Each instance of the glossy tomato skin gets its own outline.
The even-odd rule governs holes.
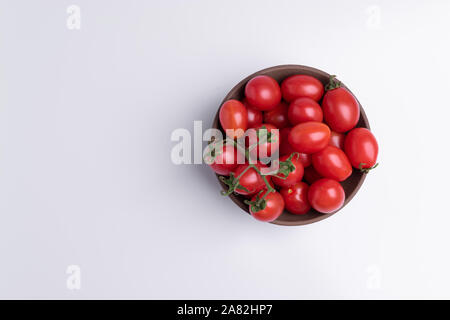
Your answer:
[[[291,158],[292,163],[295,167],[295,170],[290,173],[289,174],[286,178],[287,179],[282,179],[278,177],[274,176],[272,176],[272,180],[276,186],[283,188],[288,187],[289,187],[301,181],[303,177],[304,172],[304,168],[298,156],[294,155],[292,159]],[[280,162],[286,161],[290,156],[291,155],[286,155],[279,158]],[[284,177],[284,175],[280,174],[281,175]]]
[[[267,123],[271,124],[280,129],[287,127],[290,125],[288,118],[288,106],[286,102],[282,101],[275,107],[275,108],[269,111],[264,112],[264,122]]]
[[[261,130],[266,129],[266,133],[270,135],[270,141],[262,142],[255,147],[249,150],[250,155],[252,159],[256,159],[260,158],[269,157],[277,151],[279,147],[280,141],[280,134],[278,129],[274,125],[270,124],[263,123],[263,124],[255,128],[257,130],[253,130],[248,133],[248,145],[251,146],[255,140],[258,144],[260,141],[258,131]]]
[[[339,133],[332,131],[331,130],[329,145],[334,146],[340,149],[344,150],[345,134],[343,133]]]
[[[297,98],[303,97],[307,97],[312,99],[316,101],[319,101],[323,95],[324,91],[323,84],[317,79],[313,77],[306,75],[294,75],[287,78],[283,81],[281,85],[281,89],[284,100],[290,102]]]
[[[253,195],[266,187],[265,183],[262,177],[252,168],[249,168],[239,179],[239,184],[248,190],[248,192],[241,188],[237,188],[235,192],[239,194],[247,196],[249,195]],[[236,178],[250,165],[246,164],[243,164],[237,166],[233,173]],[[260,170],[265,167],[267,167],[263,164],[258,162],[254,165]],[[266,178],[270,184],[272,179],[267,175]]]
[[[322,102],[322,107],[325,121],[333,131],[341,133],[346,132],[355,127],[359,120],[360,112],[359,104],[353,95],[346,89],[342,87],[341,87],[327,91]]]
[[[304,175],[303,180],[310,184],[314,183],[314,182],[323,178],[314,168],[313,166],[309,166],[304,169]]]
[[[258,110],[249,104],[246,98],[244,98],[242,102],[247,109],[247,128],[253,128],[258,126],[262,124],[263,122],[263,116],[262,112]]]
[[[265,75],[261,75],[255,77],[248,81],[245,87],[245,95],[249,103],[255,108],[261,111],[267,111],[273,109],[280,103],[281,99],[281,90],[279,85],[277,81],[271,77]]]
[[[293,214],[301,215],[302,214],[306,214],[311,208],[311,206],[308,199],[308,195],[309,187],[305,182],[299,182],[288,188],[281,188],[280,193],[283,197],[285,204],[286,210]]]
[[[316,210],[322,213],[331,213],[336,211],[342,207],[344,203],[345,199],[345,194],[344,190],[340,184],[336,181],[328,178],[324,178],[316,181],[310,187],[308,193],[308,199],[312,207]]]
[[[369,129],[363,128],[355,128],[348,133],[345,140],[345,144],[344,149],[353,167],[354,167],[359,169],[360,163],[362,168],[372,168],[376,163],[377,158],[378,154],[378,144],[376,139]]]
[[[233,146],[228,144],[229,145],[223,144],[219,150],[218,154],[215,153],[215,149],[212,153],[208,154],[205,160],[216,174],[228,176],[239,164],[245,164],[245,158],[243,154]]]
[[[221,107],[219,113],[219,117],[220,123],[226,134],[232,138],[239,138],[243,136],[247,127],[248,116],[247,115],[247,110],[241,102],[237,100],[232,99],[225,102]],[[232,134],[231,133],[226,131],[231,129],[236,131]]]
[[[322,109],[318,103],[314,100],[306,97],[301,97],[303,98],[298,98],[291,102],[289,106],[288,113],[288,118],[291,125],[296,125],[300,123],[311,121],[322,122],[323,120],[323,114]]]
[[[291,153],[296,152],[289,143],[288,139],[291,128],[284,128],[280,130],[280,139],[279,152],[280,156],[282,156],[288,154],[290,155]]]
[[[270,192],[265,199],[266,203],[266,207],[259,211],[253,212],[250,205],[249,210],[252,216],[256,219],[265,222],[270,222],[276,220],[282,213],[284,209],[284,200],[280,193],[276,192]],[[254,201],[256,199],[256,195],[252,200]]]
[[[317,152],[323,149],[328,145],[330,137],[330,130],[328,126],[323,123],[317,122],[306,122],[297,125],[290,130],[289,139],[289,143],[295,150],[299,152],[308,154]]]
[[[320,151],[312,155],[312,162],[315,170],[321,175],[326,178],[333,179],[339,181],[343,181],[351,175],[352,171],[352,167],[345,153],[340,149],[336,147],[332,146],[328,146]]]
[[[312,163],[312,155],[310,154],[303,153],[299,153],[299,159],[303,166],[305,168],[311,165]]]

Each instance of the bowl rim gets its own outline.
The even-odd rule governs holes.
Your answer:
[[[329,78],[330,74],[319,69],[307,66],[294,64],[285,64],[270,67],[258,71],[251,74],[240,81],[229,91],[220,104],[217,111],[212,124],[212,128],[216,128],[223,131],[220,125],[219,116],[220,107],[238,91],[252,78],[259,75],[269,75],[275,71],[287,71],[300,72],[298,74],[305,74],[304,72],[321,75],[323,77]],[[341,208],[331,213],[324,214],[324,213],[315,212],[316,216],[306,220],[279,220],[279,218],[268,223],[284,226],[295,226],[311,224],[325,219],[333,215],[343,209],[353,198],[359,190],[364,182],[367,174],[365,173],[361,173],[356,185],[349,195],[346,195],[345,201]],[[341,82],[341,85],[347,89],[351,93],[358,103],[360,110],[360,119],[358,120],[358,124],[362,122],[362,126],[356,126],[366,128],[370,130],[370,124],[365,112],[361,104],[357,98],[347,86]],[[244,211],[250,215],[248,205],[244,204],[242,199],[236,194],[232,193],[229,198]],[[216,174],[217,179],[223,190],[225,188],[225,184],[219,179],[220,175]],[[288,212],[285,209],[284,212]]]

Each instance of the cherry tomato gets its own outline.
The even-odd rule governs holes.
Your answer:
[[[299,153],[299,159],[303,166],[305,168],[311,165],[312,163],[312,155],[310,154],[303,153]]]
[[[231,144],[225,144],[221,141],[219,142],[213,142],[207,147],[204,159],[206,163],[210,166],[215,173],[228,176],[239,164],[245,164],[245,156]]]
[[[308,194],[308,199],[312,207],[316,210],[322,213],[331,213],[336,211],[341,208],[344,203],[345,199],[345,194],[344,190],[341,185],[337,181],[330,179],[325,178],[317,181],[312,184],[309,189]]]
[[[274,108],[280,103],[281,99],[281,92],[280,87],[277,81],[270,77],[265,75],[261,75],[253,78],[246,84],[245,91],[245,95],[251,105],[255,108],[261,111],[266,111],[270,110]]]
[[[249,130],[248,135],[248,143],[249,147],[250,147],[256,142],[258,146],[250,148],[249,149],[250,155],[253,159],[269,157],[277,151],[279,147],[280,139],[280,135],[279,131],[276,127],[271,124],[267,124],[263,123],[263,124],[255,128],[257,130]]]
[[[287,78],[283,81],[281,85],[281,89],[284,100],[290,102],[297,98],[304,97],[308,97],[316,101],[319,101],[323,95],[324,91],[323,84],[317,79],[313,77],[306,75],[294,75]]]
[[[254,168],[250,168],[246,170],[249,164],[244,164],[237,166],[233,173],[235,178],[238,178],[241,173],[243,175],[239,179],[239,185],[247,189],[247,191],[240,187],[235,190],[236,193],[243,195],[252,195],[256,193],[265,188],[266,188],[266,184],[261,176]],[[254,165],[260,170],[265,167],[267,167],[263,164],[258,162]],[[270,184],[272,179],[267,175],[266,178]]]
[[[289,126],[288,113],[288,106],[285,101],[281,101],[275,108],[269,111],[264,112],[264,122],[267,123],[272,124],[276,127],[281,129]]]
[[[320,179],[323,178],[314,168],[313,166],[309,166],[304,169],[304,175],[303,180],[304,180],[310,184],[311,184]]]
[[[249,104],[246,98],[244,98],[242,102],[247,109],[247,117],[248,121],[247,122],[247,128],[253,128],[258,126],[262,124],[263,122],[263,117],[262,112],[258,110]]]
[[[338,132],[331,131],[329,145],[334,146],[343,150],[344,150],[344,148],[345,134],[341,133],[336,133]]]
[[[280,139],[279,152],[280,156],[286,155],[287,154],[289,155],[293,153],[294,152],[296,152],[289,143],[288,139],[291,128],[284,128],[280,130]]]
[[[291,161],[295,168],[292,172],[291,171],[285,179],[276,176],[272,176],[272,180],[274,183],[276,185],[283,188],[285,187],[289,187],[302,180],[304,172],[304,168],[300,160],[297,155],[296,153],[292,158]],[[286,156],[282,156],[279,160],[280,162],[280,166],[283,164],[281,163],[285,161],[291,156],[289,155],[284,155]],[[285,177],[285,175],[281,173],[278,173],[279,176]]]
[[[276,220],[282,213],[284,209],[284,200],[280,193],[276,192],[269,192],[264,199],[265,203],[265,207],[262,209],[257,211],[253,209],[251,204],[249,207],[249,210],[252,216],[258,220],[266,222],[270,222]],[[252,197],[252,201],[257,201],[257,196]]]
[[[373,168],[375,166],[378,154],[378,144],[376,139],[369,129],[363,128],[355,128],[348,133],[345,141],[345,145],[344,149],[353,167],[360,169],[360,168],[365,169]]]
[[[308,195],[309,187],[305,182],[299,182],[290,187],[281,189],[280,193],[283,197],[285,204],[286,210],[293,214],[301,215],[302,214],[306,214],[311,208],[311,206],[308,199]]]
[[[330,137],[330,130],[328,126],[323,123],[317,122],[307,122],[296,125],[294,128],[293,126],[288,139],[291,146],[297,151],[303,153],[314,153],[319,151],[325,148],[328,144]]]
[[[243,136],[247,127],[247,110],[241,102],[237,100],[232,99],[225,102],[220,108],[219,117],[222,128],[225,130],[226,134],[232,138],[239,138]],[[235,130],[231,132],[229,130]]]
[[[289,106],[288,113],[289,122],[293,125],[305,122],[312,121],[323,122],[323,113],[321,108],[319,104],[314,100],[306,97],[301,97],[303,98],[298,98],[291,102]]]
[[[352,94],[344,87],[337,87],[338,88],[331,89],[326,92],[322,102],[322,107],[325,121],[333,131],[340,132],[345,132],[354,128],[358,121],[360,116],[359,104]],[[341,84],[339,83],[333,82],[338,86]],[[329,81],[335,81],[334,79]]]
[[[336,147],[332,146],[328,146],[320,151],[312,155],[312,162],[315,169],[319,174],[326,178],[333,179],[339,181],[343,181],[351,175],[352,171],[352,167],[345,153],[340,149]]]

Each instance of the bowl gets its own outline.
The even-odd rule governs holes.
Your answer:
[[[240,100],[244,98],[244,92],[246,83],[252,78],[259,75],[265,75],[270,76],[280,83],[284,79],[290,76],[299,74],[312,76],[321,81],[324,86],[328,83],[330,76],[328,73],[311,67],[299,65],[279,65],[256,72],[250,75],[238,83],[225,97],[220,105],[213,122],[212,127],[223,131],[220,124],[219,117],[220,106],[226,101],[232,99],[236,99]],[[338,210],[332,213],[324,214],[312,209],[307,213],[302,215],[295,215],[290,213],[285,210],[277,219],[271,222],[273,224],[286,226],[307,225],[327,218],[341,210],[350,202],[360,188],[364,181],[366,174],[354,169],[352,175],[341,184],[345,192],[345,201],[342,207]],[[244,203],[245,197],[233,193],[229,196],[232,201],[244,211],[249,214],[249,209],[248,205]],[[363,108],[358,100],[360,111],[360,117],[356,127],[362,127],[370,129],[369,122]],[[219,175],[215,174],[223,190],[227,189],[226,185],[219,179]],[[343,83],[341,85],[351,92]]]

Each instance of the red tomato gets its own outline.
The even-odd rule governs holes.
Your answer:
[[[320,151],[312,155],[312,162],[315,169],[319,174],[326,178],[333,179],[339,181],[343,181],[351,175],[352,171],[352,167],[345,153],[340,149],[336,147],[332,146],[328,146]]]
[[[252,216],[258,220],[266,222],[270,222],[276,220],[282,213],[284,209],[284,201],[282,196],[277,192],[269,192],[266,196],[264,200],[265,204],[263,209],[258,210],[251,205],[249,206],[249,210]],[[258,201],[257,197],[262,197],[263,195],[259,196],[254,196],[251,201]]]
[[[285,101],[281,101],[275,108],[269,111],[264,112],[264,122],[267,123],[272,124],[276,127],[281,129],[289,126],[288,113],[288,106]]]
[[[318,122],[306,122],[297,125],[293,127],[289,135],[289,142],[292,147],[297,151],[303,153],[313,153],[317,152],[321,150],[327,146],[330,138],[330,130],[326,124]]]
[[[288,139],[291,128],[284,128],[280,130],[280,139],[279,152],[280,156],[286,155],[287,154],[289,155],[293,153],[294,152],[296,152],[289,143]]]
[[[230,144],[225,144],[221,141],[217,143],[212,143],[207,147],[206,151],[204,158],[205,162],[210,166],[215,173],[228,176],[239,164],[245,164],[245,156],[232,145]]]
[[[336,133],[338,132],[331,131],[329,145],[334,146],[343,150],[344,148],[345,134],[341,133]]]
[[[303,179],[310,184],[311,184],[320,179],[323,178],[314,168],[313,166],[309,166],[304,169],[304,175]]]
[[[299,159],[303,166],[305,168],[311,165],[312,163],[312,158],[311,154],[301,153],[299,153]]]
[[[308,195],[308,199],[312,207],[316,210],[322,213],[331,213],[336,211],[341,208],[344,203],[345,199],[345,194],[344,190],[341,185],[337,181],[330,179],[325,178],[317,181],[312,184],[309,189]]]
[[[280,103],[281,99],[281,92],[280,87],[277,81],[270,77],[265,75],[253,77],[246,85],[245,88],[245,95],[251,105],[255,108],[261,111],[266,111],[270,110],[274,108]]]
[[[280,136],[279,131],[276,127],[271,124],[267,124],[263,123],[263,124],[255,128],[255,130],[248,131],[248,135],[249,153],[253,159],[269,157],[278,150],[280,141]],[[254,142],[258,143],[256,147],[249,148],[256,143]]]
[[[321,108],[319,104],[314,100],[310,98],[304,97],[302,98],[298,98],[291,102],[289,106],[288,113],[289,122],[293,125],[305,122],[312,121],[323,122],[323,113]]]
[[[348,133],[345,141],[345,145],[344,149],[353,167],[360,169],[366,169],[373,168],[376,164],[378,153],[378,144],[376,139],[369,129],[363,128],[355,128]]]
[[[308,199],[308,195],[309,187],[305,182],[299,182],[294,185],[290,187],[281,189],[280,193],[283,197],[285,203],[285,207],[290,213],[295,214],[306,214],[310,210],[311,206]]]
[[[234,175],[239,181],[239,185],[247,189],[247,191],[242,188],[238,187],[235,192],[242,195],[252,195],[267,187],[262,177],[254,168],[250,168],[246,170],[249,164],[242,164],[237,167],[234,171]],[[256,163],[255,166],[260,170],[266,166],[261,163]],[[271,179],[269,176],[265,176],[269,183],[271,183]],[[241,173],[243,176],[239,177]]]
[[[219,117],[222,128],[225,130],[226,134],[232,138],[239,138],[243,136],[247,127],[247,110],[241,102],[237,100],[232,99],[225,102],[220,108]],[[229,130],[235,130],[230,132]]]
[[[281,85],[281,89],[284,100],[290,102],[297,98],[302,97],[308,97],[316,101],[320,100],[324,92],[324,88],[322,83],[317,79],[313,77],[306,75],[294,75],[287,78],[283,81]]]
[[[340,83],[331,78],[328,86],[330,89],[326,92],[322,102],[322,107],[325,121],[333,131],[340,132],[345,132],[354,128],[358,121],[360,116],[359,104],[353,95],[344,87],[340,87]]]
[[[283,188],[285,187],[289,187],[302,180],[304,172],[304,168],[300,160],[297,155],[294,155],[291,160],[292,163],[295,168],[293,171],[288,174],[288,176],[284,179],[281,178],[276,176],[272,176],[272,180],[274,183],[276,185]],[[280,163],[280,168],[281,170],[282,163],[287,160],[290,156],[291,155],[287,155],[283,156],[279,159]],[[285,177],[285,175],[281,173],[278,173],[279,176]]]
[[[246,98],[244,98],[242,102],[247,109],[248,114],[247,115],[248,120],[247,127],[248,128],[253,128],[258,126],[262,124],[263,120],[263,116],[261,111],[258,110],[249,104]]]

